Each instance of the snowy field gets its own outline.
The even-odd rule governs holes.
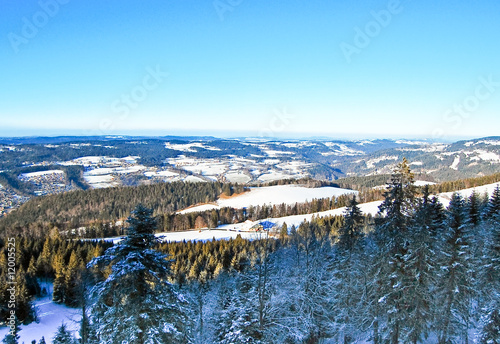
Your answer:
[[[197,230],[181,232],[168,232],[155,234],[164,242],[172,242],[193,241],[201,241],[203,242],[215,240],[224,240],[235,239],[239,234],[243,238],[253,240],[261,238],[261,234],[253,232],[239,232],[235,231],[225,230],[215,229],[217,230],[203,230],[199,231]]]
[[[216,204],[205,204],[185,209],[178,212],[182,214],[226,207],[239,208],[261,205],[278,205],[283,203],[288,204],[302,203],[313,199],[326,198],[352,193],[357,195],[357,191],[332,187],[310,188],[294,185],[281,185],[277,186],[262,187],[252,188],[250,191],[238,196],[227,199],[219,199]]]
[[[205,242],[215,240],[225,240],[234,239],[239,235],[245,239],[255,240],[260,238],[261,234],[254,232],[240,232],[240,230],[246,229],[255,223],[260,221],[253,222],[249,221],[250,222],[240,224],[219,226],[218,229],[212,229],[194,230],[175,232],[166,232],[154,234],[163,242],[174,242],[191,241],[196,242],[200,241]],[[121,242],[124,237],[110,237],[102,239],[103,240],[115,244]]]
[[[66,324],[68,330],[72,331],[76,338],[79,327],[79,322],[81,318],[80,309],[70,308],[64,305],[57,304],[51,301],[51,296],[47,296],[34,301],[39,322],[35,324],[35,322],[25,326],[21,325],[19,334],[20,336],[19,343],[29,344],[34,340],[38,341],[44,336],[47,344],[52,343],[52,339],[58,328],[62,323]],[[0,327],[0,339],[3,339],[8,332],[8,327]],[[51,286],[51,284],[45,284],[44,287]]]
[[[61,174],[65,173],[61,170],[48,170],[46,171],[41,171],[37,172],[25,173],[21,174],[20,177],[29,178],[37,177],[46,175],[55,174]]]
[[[464,198],[469,197],[474,191],[479,195],[484,195],[486,192],[490,198],[493,193],[493,192],[497,186],[500,186],[500,183],[493,183],[485,185],[477,187],[465,189],[458,191]],[[448,193],[443,193],[439,194],[439,198],[445,207],[448,206],[449,203],[453,194],[453,192],[446,192]]]

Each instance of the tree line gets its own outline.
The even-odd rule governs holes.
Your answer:
[[[245,187],[235,184],[224,184],[215,182],[205,183],[194,183],[175,182],[171,183],[162,183],[132,187],[122,187],[86,190],[81,190],[31,199],[19,208],[8,215],[0,219],[0,232],[16,235],[42,235],[41,229],[50,226],[55,226],[62,230],[81,227],[94,221],[104,221],[108,222],[126,218],[127,214],[133,209],[133,204],[141,203],[153,209],[156,214],[172,213],[176,211],[198,203],[207,203],[215,201],[222,193],[242,192]]]

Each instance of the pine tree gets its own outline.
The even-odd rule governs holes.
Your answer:
[[[364,224],[365,220],[354,195],[344,213],[344,220],[342,225],[339,230],[339,239],[334,248],[332,262],[330,267],[333,277],[331,284],[331,293],[334,310],[338,325],[337,332],[342,335],[342,342],[345,344],[351,343],[354,339],[356,332],[355,330],[363,328],[363,321],[360,319],[365,310],[363,308],[365,301],[364,297],[366,285],[365,284],[366,278],[362,264],[363,254],[363,249],[362,244]]]
[[[95,301],[91,307],[90,316],[91,325],[95,328],[101,343],[119,343],[123,341],[140,344],[147,343],[189,343],[189,322],[183,307],[185,302],[184,298],[167,279],[170,273],[170,263],[166,260],[167,256],[151,249],[157,242],[154,233],[156,222],[152,215],[152,211],[139,204],[128,219],[130,226],[127,233],[127,237],[120,243],[108,249],[102,257],[98,257],[89,263],[89,267],[102,267],[111,266],[111,272],[106,279],[96,284],[91,293]]]
[[[55,277],[53,285],[53,291],[52,298],[53,302],[58,303],[64,303],[66,298],[66,283],[65,274],[66,270],[64,260],[61,253],[59,252],[55,255],[53,264],[55,272]]]
[[[487,221],[483,222],[484,231],[487,233],[485,243],[485,253],[481,265],[482,269],[481,279],[484,301],[483,315],[481,321],[481,343],[490,344],[500,344],[500,194],[499,187],[497,187],[490,200],[487,206]]]
[[[39,344],[46,344],[46,342],[44,337],[43,335],[39,342]]]
[[[72,251],[70,257],[68,264],[65,270],[64,282],[65,288],[65,293],[64,300],[66,304],[73,307],[78,306],[82,298],[80,285],[82,284],[81,278],[82,270],[84,266],[82,259],[79,256],[76,251]]]
[[[414,184],[414,176],[409,167],[408,160],[404,159],[396,167],[388,184],[387,190],[384,194],[384,200],[379,209],[379,216],[376,220],[375,239],[379,247],[374,270],[376,297],[380,302],[376,307],[380,306],[387,317],[385,333],[386,340],[393,344],[397,344],[403,332],[403,327],[407,314],[406,305],[410,296],[404,291],[408,286],[406,256],[408,252],[410,239],[409,228],[417,207],[416,188]]]
[[[495,189],[486,208],[486,216],[489,218],[495,217],[500,215],[500,184],[498,184]]]
[[[288,227],[286,223],[283,223],[280,230],[279,237],[283,244],[285,241],[288,236]]]
[[[255,312],[256,306],[255,298],[252,297],[253,290],[249,284],[245,282],[246,278],[241,274],[232,276],[226,273],[219,277],[220,286],[217,297],[217,309],[215,319],[217,331],[214,340],[215,343],[225,344],[238,343],[261,343],[258,338],[262,335],[257,332],[258,326],[258,318]]]
[[[482,330],[481,336],[480,341],[481,339],[481,344],[500,344],[500,309],[496,308],[489,313],[486,317],[485,324]]]
[[[379,231],[385,232],[384,235],[388,240],[388,244],[392,245],[396,252],[402,243],[401,236],[406,230],[416,209],[416,188],[414,184],[414,176],[409,167],[408,161],[404,158],[402,162],[397,165],[391,176],[391,179],[387,186],[387,190],[384,194],[384,200],[379,209],[379,214],[383,216],[378,223]]]
[[[57,331],[56,334],[52,340],[52,344],[75,344],[75,339],[72,335],[67,329],[65,324],[63,323],[59,326]]]
[[[468,327],[470,323],[471,302],[471,298],[473,294],[473,285],[471,269],[470,244],[469,228],[466,224],[466,214],[467,208],[464,200],[458,193],[454,193],[447,210],[447,217],[444,238],[445,241],[442,249],[443,255],[441,265],[441,275],[438,282],[437,295],[440,301],[437,312],[439,316],[436,322],[436,326],[439,331],[439,343],[447,343],[455,338],[467,338],[468,334]]]
[[[467,220],[472,226],[476,226],[480,223],[481,202],[479,198],[479,196],[475,190],[474,189],[472,193],[468,198],[466,203],[467,205]]]
[[[437,199],[430,200],[428,189],[426,186],[419,208],[416,213],[408,235],[409,242],[407,252],[403,260],[405,264],[405,276],[402,281],[401,287],[405,292],[404,302],[405,314],[401,337],[404,342],[417,343],[428,338],[434,321],[434,306],[435,302],[434,291],[438,269],[437,254],[440,248],[437,244],[438,240],[438,233],[442,231],[442,223],[435,220],[442,218],[442,207]]]

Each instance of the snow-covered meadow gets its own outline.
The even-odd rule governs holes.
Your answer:
[[[357,191],[332,187],[308,188],[303,186],[293,185],[277,185],[279,186],[259,187],[253,188],[249,191],[237,196],[225,199],[219,199],[216,204],[204,204],[188,208],[178,212],[182,214],[226,207],[236,208],[240,208],[263,205],[272,205],[301,203],[315,199],[335,197],[345,194],[357,194]]]
[[[71,308],[64,305],[54,303],[51,299],[52,287],[52,283],[41,283],[41,286],[47,290],[48,295],[35,300],[34,304],[37,314],[38,321],[27,325],[21,325],[19,335],[20,336],[19,343],[30,343],[34,340],[39,341],[43,336],[47,344],[52,343],[52,339],[58,328],[63,322],[69,330],[78,338],[79,323],[81,319],[81,310],[76,308]],[[10,329],[5,327],[0,327],[0,338],[3,339]]]

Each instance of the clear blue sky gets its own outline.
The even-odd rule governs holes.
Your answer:
[[[424,0],[395,1],[269,0],[151,0],[146,2],[123,0],[48,0],[34,1],[0,0],[0,136],[26,135],[95,134],[212,134],[221,136],[266,135],[295,137],[321,135],[336,137],[433,137],[445,139],[499,135],[500,121],[500,2],[496,0],[462,1]]]

